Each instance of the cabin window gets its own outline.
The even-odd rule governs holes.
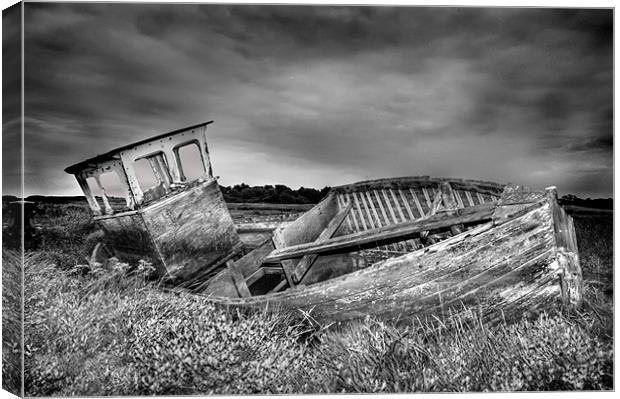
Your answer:
[[[144,196],[144,201],[150,201],[161,197],[169,191],[171,180],[166,159],[163,153],[158,153],[134,160],[134,171],[139,184]]]
[[[186,181],[187,182],[192,181],[204,176],[205,170],[202,156],[198,145],[196,142],[192,142],[182,145],[175,149],[182,181]]]
[[[101,209],[107,214],[126,210],[128,207],[128,193],[126,188],[121,181],[119,175],[113,171],[100,174],[96,177],[90,177],[86,180],[91,192]]]

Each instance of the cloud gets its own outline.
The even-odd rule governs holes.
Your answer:
[[[27,3],[26,8],[26,139],[30,156],[26,158],[26,177],[28,193],[79,194],[79,187],[61,169],[74,162],[151,135],[212,119],[217,122],[207,130],[213,163],[222,184],[282,184],[320,187],[370,178],[403,175],[451,175],[504,182],[511,181],[538,186],[555,184],[563,191],[588,196],[611,196],[613,167],[612,10],[434,8],[113,4],[55,4]]]

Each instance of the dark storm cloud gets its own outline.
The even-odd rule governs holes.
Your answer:
[[[2,134],[3,155],[2,161],[3,193],[9,188],[15,193],[21,193],[21,155],[19,150],[21,143],[21,103],[20,99],[21,89],[21,64],[20,60],[21,46],[21,31],[20,27],[21,17],[21,9],[19,5],[15,5],[2,11],[2,31],[3,35],[2,52],[3,59],[2,78],[3,85],[2,90],[3,101],[2,106],[2,115],[3,119]]]
[[[491,9],[355,7],[81,4],[27,4],[26,11],[26,130],[28,146],[26,173],[30,193],[78,193],[77,185],[61,171],[68,164],[149,135],[212,119],[217,122],[207,131],[215,169],[223,184],[248,183],[318,186],[340,184],[366,178],[414,174],[446,175],[525,183],[538,187],[555,184],[563,191],[591,196],[612,195],[612,10]]]

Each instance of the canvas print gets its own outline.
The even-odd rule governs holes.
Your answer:
[[[2,185],[3,389],[19,396],[93,396],[485,392],[605,390],[614,389],[613,210],[613,9],[394,6],[25,2],[3,10],[3,138]]]

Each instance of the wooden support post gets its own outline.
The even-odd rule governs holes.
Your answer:
[[[325,229],[315,241],[315,243],[320,243],[332,238],[352,208],[353,205],[349,204],[333,218]],[[298,284],[317,259],[318,255],[307,255],[302,258],[295,267],[293,274],[293,280]]]
[[[283,260],[281,263],[287,282],[290,287],[294,287],[296,285],[293,276],[295,268],[295,261],[291,260]],[[286,243],[282,237],[281,233],[281,229],[276,229],[273,233],[272,237],[273,243],[276,249],[284,248],[286,247]]]
[[[226,264],[228,268],[231,277],[234,283],[240,297],[250,297],[251,295],[246,281],[241,272],[237,267],[234,261],[228,261]]]
[[[435,194],[432,202],[430,206],[430,210],[428,216],[434,216],[438,210],[439,210],[443,203],[442,198],[442,191],[440,190],[435,193]],[[420,239],[423,245],[432,244],[436,241],[429,237],[429,231],[423,231],[420,235]],[[428,196],[425,190],[424,193],[428,201]]]
[[[443,204],[445,209],[450,210],[455,210],[462,207],[460,205],[456,199],[455,193],[448,182],[442,182],[440,186],[440,191]],[[450,228],[452,234],[457,235],[461,233],[465,228],[461,225],[455,225]]]

